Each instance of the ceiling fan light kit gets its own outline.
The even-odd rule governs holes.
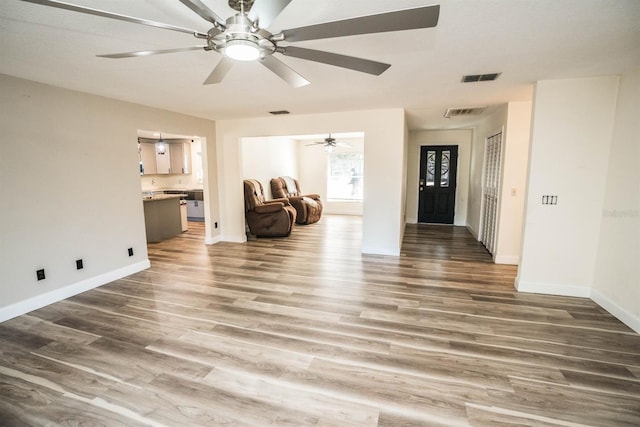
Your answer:
[[[228,41],[224,49],[224,55],[232,59],[242,61],[252,61],[258,59],[260,56],[260,50],[256,43],[252,41],[243,39],[236,39]]]
[[[277,53],[282,55],[326,64],[374,75],[380,75],[389,68],[390,64],[334,53],[280,44],[309,40],[436,27],[438,22],[440,6],[434,5],[358,17],[284,30],[275,35],[266,30],[277,17],[293,0],[228,0],[229,6],[238,12],[225,21],[200,0],[178,0],[213,26],[206,33],[172,25],[71,4],[55,0],[20,0],[26,2],[168,30],[191,34],[198,39],[206,40],[207,45],[190,47],[99,55],[104,58],[117,59],[195,50],[214,51],[224,55],[203,84],[216,84],[223,80],[235,61],[249,61],[260,60],[261,64],[284,80],[293,87],[302,87],[310,82],[273,55]]]

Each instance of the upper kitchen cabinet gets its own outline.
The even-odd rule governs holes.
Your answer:
[[[140,163],[140,174],[142,175],[157,174],[156,152],[155,143],[139,143]]]
[[[171,174],[171,151],[168,146],[171,145],[164,142],[159,142],[155,144],[156,150],[156,160],[157,174]]]
[[[191,174],[191,143],[184,140],[177,140],[157,142],[153,140],[142,140],[139,142],[140,164],[140,175],[165,174]]]
[[[170,169],[170,173],[175,174],[191,174],[191,144],[187,142],[183,143],[173,143],[169,144],[170,152],[170,160],[171,164]]]

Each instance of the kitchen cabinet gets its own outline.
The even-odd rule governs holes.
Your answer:
[[[167,174],[171,173],[171,150],[166,146],[168,145],[170,146],[172,144],[160,143],[156,143],[156,160],[157,174]],[[164,144],[164,149],[160,148],[160,144]]]
[[[187,200],[187,216],[189,220],[196,221],[204,221],[204,202],[199,200]]]
[[[181,213],[179,195],[163,195],[155,196],[150,199],[143,199],[146,237],[148,242],[159,242],[179,234],[182,232],[182,228]]]
[[[191,142],[165,142],[139,142],[140,168],[140,175],[166,174],[191,174]]]
[[[186,191],[187,197],[187,215],[189,220],[196,221],[204,221],[204,211],[203,190],[192,190]]]
[[[140,174],[142,175],[157,174],[156,157],[156,151],[155,144],[151,143],[139,143],[140,163]]]
[[[169,143],[170,161],[170,173],[175,174],[191,174],[191,147],[190,143]]]

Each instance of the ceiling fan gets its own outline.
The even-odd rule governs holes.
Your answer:
[[[366,34],[435,27],[439,17],[439,5],[421,7],[353,18],[289,29],[273,34],[266,30],[292,0],[228,0],[228,5],[238,13],[224,20],[200,0],[178,0],[213,26],[205,33],[191,29],[53,0],[21,0],[27,2],[154,27],[191,34],[205,44],[196,46],[159,50],[153,50],[97,55],[99,57],[116,59],[196,50],[215,51],[222,54],[222,58],[203,84],[220,83],[231,68],[235,60],[256,60],[295,88],[311,83],[274,56],[275,53],[336,66],[374,75],[381,75],[391,64],[328,52],[287,45],[282,43]]]
[[[331,137],[330,133],[329,136],[322,141],[319,141],[308,144],[305,145],[307,146],[324,145],[326,151],[330,153],[338,146],[340,147],[351,148],[351,145],[344,143],[336,141],[336,139]]]

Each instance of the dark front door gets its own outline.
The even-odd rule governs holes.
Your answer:
[[[418,222],[431,223],[453,224],[454,220],[455,204],[457,162],[458,146],[422,146],[420,160],[419,197]]]

